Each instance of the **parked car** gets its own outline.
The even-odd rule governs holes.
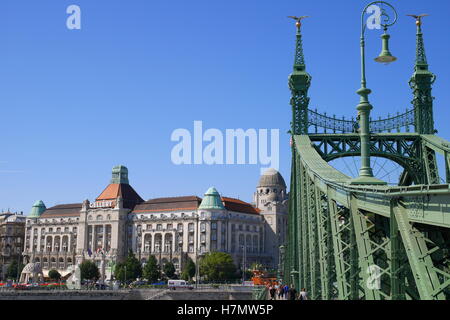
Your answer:
[[[100,290],[106,290],[110,289],[110,286],[107,285],[103,283],[95,283],[95,289]]]
[[[176,290],[177,288],[182,289],[187,289],[192,290],[193,288],[193,286],[186,281],[184,280],[168,280],[168,282],[167,284],[169,289],[172,290]]]
[[[148,282],[143,280],[137,280],[139,281],[135,281],[130,284],[133,286],[137,286],[144,285],[148,284]]]

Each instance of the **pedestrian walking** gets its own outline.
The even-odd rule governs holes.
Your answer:
[[[278,291],[278,300],[284,300],[284,285],[280,284]]]
[[[297,294],[297,292],[294,285],[292,283],[289,290],[289,300],[296,300]]]
[[[305,288],[302,288],[299,294],[299,300],[308,300],[307,293]]]
[[[275,300],[275,296],[276,290],[274,286],[272,285],[269,290],[270,296],[270,300]]]
[[[284,300],[288,300],[289,288],[290,287],[286,284],[284,287]]]

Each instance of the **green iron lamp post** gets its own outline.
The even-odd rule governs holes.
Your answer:
[[[398,60],[389,51],[389,46],[388,42],[390,37],[387,33],[388,28],[396,23],[398,16],[394,7],[388,3],[383,1],[376,1],[367,5],[362,12],[361,25],[361,37],[360,41],[361,51],[361,87],[357,92],[360,96],[360,102],[357,108],[360,128],[361,150],[361,166],[358,178],[353,179],[350,183],[356,185],[385,185],[385,182],[375,178],[370,163],[370,112],[373,108],[369,101],[368,97],[371,92],[371,90],[366,87],[365,54],[365,38],[364,34],[366,29],[366,25],[364,22],[364,17],[367,10],[370,6],[377,4],[383,4],[388,6],[393,10],[395,17],[391,23],[391,19],[383,8],[381,15],[384,21],[380,24],[384,29],[384,33],[382,36],[382,51],[379,57],[374,60],[380,63],[390,63]]]

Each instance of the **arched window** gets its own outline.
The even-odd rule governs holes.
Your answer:
[[[89,215],[88,218],[89,221],[92,220],[92,215]]]
[[[97,215],[96,220],[99,221],[103,220],[103,216],[101,215]]]
[[[151,234],[145,234],[144,241],[144,252],[151,252],[152,237]]]
[[[46,240],[46,247],[47,251],[52,251],[52,237],[50,236],[48,236]]]

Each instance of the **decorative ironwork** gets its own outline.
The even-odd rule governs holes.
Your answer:
[[[293,72],[289,77],[289,85],[292,95],[291,101],[292,111],[291,134],[295,135],[302,134],[307,134],[308,128],[308,107],[309,103],[308,90],[311,84],[312,77],[305,71],[306,69],[305,61],[303,51],[301,29],[301,25],[300,21],[307,16],[303,16],[299,18],[293,17],[297,22],[295,27],[297,27],[295,56]]]
[[[435,153],[445,156],[446,180],[450,184],[450,143],[434,135],[433,109],[431,89],[435,77],[428,69],[421,30],[421,16],[417,16],[417,49],[415,71],[410,83],[414,91],[413,109],[404,113],[373,121],[369,117],[370,105],[368,98],[370,90],[366,88],[364,48],[364,36],[361,40],[362,54],[362,87],[358,92],[361,96],[358,118],[352,119],[338,118],[309,109],[308,89],[312,78],[305,70],[299,23],[294,71],[288,80],[292,94],[291,105],[293,110],[291,186],[288,219],[288,234],[283,266],[284,282],[306,289],[313,299],[418,300],[450,300],[450,221],[447,214],[450,194],[449,186],[441,184]],[[363,155],[380,157],[394,161],[404,169],[398,186],[376,185],[358,183],[328,164],[333,159]],[[392,20],[382,8],[383,28],[392,25],[397,19],[397,12]],[[382,4],[394,8],[383,1],[376,1],[370,4]],[[370,162],[361,168],[370,169]],[[403,130],[407,133],[389,134]],[[412,125],[414,133],[408,133]]]
[[[314,127],[314,133],[318,133],[318,128],[321,128],[325,130],[329,130],[333,133],[354,133],[358,132],[359,126],[357,119],[346,120],[345,118],[340,119],[335,116],[331,117],[325,114],[321,114],[314,110],[308,109],[308,126]],[[415,119],[414,110],[409,110],[402,114],[391,117],[389,115],[388,118],[370,121],[370,131],[373,133],[378,133],[395,131],[400,132],[402,128],[407,129],[404,131],[409,132],[409,127],[415,125]]]

